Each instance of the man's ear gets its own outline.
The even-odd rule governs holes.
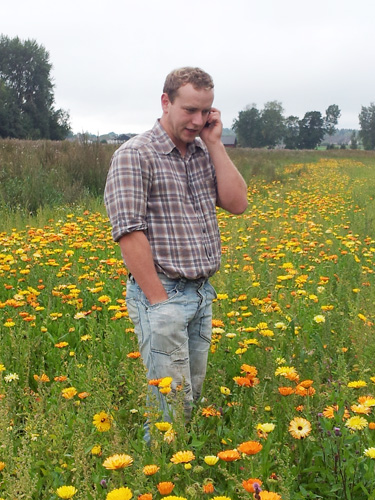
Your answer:
[[[161,103],[162,109],[164,113],[167,113],[169,109],[169,107],[171,103],[169,99],[169,97],[167,93],[163,93],[161,97]]]

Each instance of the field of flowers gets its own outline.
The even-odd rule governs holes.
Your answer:
[[[375,156],[359,161],[350,157],[287,165],[279,174],[280,181],[268,183],[254,176],[249,185],[249,209],[240,217],[218,211],[223,247],[222,270],[211,280],[219,295],[214,304],[213,337],[203,401],[194,409],[193,420],[185,427],[180,394],[172,396],[175,416],[172,426],[146,407],[147,380],[125,304],[126,276],[117,245],[113,243],[104,209],[89,211],[82,207],[60,208],[44,224],[10,225],[0,235],[0,499],[148,500],[237,499],[275,500],[322,499],[352,500],[375,499],[375,258]],[[148,447],[142,439],[146,412],[151,418],[152,445]],[[170,379],[152,381],[168,397]]]

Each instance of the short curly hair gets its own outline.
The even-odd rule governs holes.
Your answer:
[[[183,67],[174,70],[169,73],[166,78],[163,89],[163,93],[166,93],[172,103],[177,95],[178,89],[183,86],[189,83],[196,89],[205,89],[209,90],[214,88],[213,78],[208,73],[197,67]]]

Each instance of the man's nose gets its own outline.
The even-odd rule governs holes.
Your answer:
[[[193,117],[192,121],[194,125],[199,126],[203,126],[205,122],[204,121],[204,117],[202,113],[198,112],[194,114]]]

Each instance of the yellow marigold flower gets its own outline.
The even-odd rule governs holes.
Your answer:
[[[216,465],[216,464],[219,460],[219,457],[213,455],[209,455],[204,457],[204,461],[207,465],[211,466]]]
[[[169,387],[171,384],[173,380],[172,377],[163,377],[159,383],[158,382],[158,387],[161,388]]]
[[[338,405],[333,405],[325,408],[323,412],[323,416],[330,419],[334,418],[334,414],[336,411],[337,413],[339,409]],[[350,415],[347,409],[346,410],[345,408],[343,417],[344,419],[349,418]]]
[[[290,423],[289,427],[289,431],[292,436],[296,439],[302,439],[306,437],[310,434],[311,430],[311,425],[309,421],[303,418],[299,417],[295,417]]]
[[[360,388],[368,386],[366,382],[362,380],[357,380],[359,381],[352,381],[347,384],[348,387],[353,388]]]
[[[116,470],[125,468],[130,466],[133,462],[133,458],[130,456],[126,454],[116,454],[115,455],[108,457],[103,463],[103,465],[106,469],[111,470]]]
[[[182,463],[186,463],[190,462],[195,459],[195,455],[190,451],[180,451],[176,453],[175,453],[170,460],[172,463],[177,464]]]
[[[91,453],[92,455],[96,455],[100,456],[102,452],[101,447],[100,445],[96,445],[91,449]]]
[[[231,498],[227,496],[216,496],[211,498],[213,499],[211,500],[231,500]]]
[[[170,386],[166,386],[168,387],[163,387],[159,388],[159,392],[163,394],[169,394],[171,391],[172,390]]]
[[[169,422],[156,422],[155,425],[159,431],[164,432],[165,432],[172,428],[172,424]]]
[[[375,382],[375,377],[370,377],[370,379],[374,384]]]
[[[269,434],[268,433],[272,432],[275,428],[275,424],[271,423],[265,423],[263,424],[259,423],[258,425],[257,423],[256,430]]]
[[[375,459],[375,447],[371,447],[364,450],[364,456],[374,459]]]
[[[169,444],[173,442],[177,434],[176,433],[172,427],[170,429],[165,432],[163,440]]]
[[[358,314],[358,318],[365,322],[367,321],[367,317],[360,313]]]
[[[129,500],[131,499],[133,495],[131,490],[127,487],[123,487],[113,490],[107,494],[106,499],[107,500]]]
[[[358,399],[359,403],[362,405],[369,407],[375,406],[375,398],[371,396],[360,396]]]
[[[294,367],[286,366],[279,366],[276,370],[275,372],[275,376],[283,376],[287,378],[291,375],[295,376],[297,373],[296,369]]]
[[[4,365],[2,364],[0,364],[0,372],[3,371],[7,370],[6,369]]]
[[[362,430],[368,426],[368,422],[367,421],[364,417],[358,416],[353,416],[346,421],[345,426],[349,428],[351,430]]]
[[[71,486],[60,486],[56,491],[57,496],[60,498],[65,499],[69,499],[73,497],[78,490],[75,487]]]
[[[150,476],[155,474],[156,473],[160,470],[160,467],[156,465],[152,464],[151,465],[147,465],[143,467],[143,472],[146,476]]]
[[[230,395],[231,393],[230,389],[228,387],[222,386],[220,388],[220,392],[225,395]]]
[[[104,432],[108,431],[111,427],[111,423],[113,419],[114,418],[103,411],[98,414],[95,414],[93,418],[93,424],[97,429],[100,432]]]
[[[0,471],[4,470],[5,466],[6,466],[5,462],[0,461]]]
[[[319,324],[320,323],[325,323],[325,319],[324,315],[315,315],[317,316],[313,316],[315,317],[313,318],[315,322]]]
[[[160,494],[163,495],[167,495],[171,493],[175,485],[171,482],[160,482],[157,484],[157,488]]]
[[[104,304],[107,304],[111,302],[111,298],[110,297],[106,295],[103,295],[98,298],[98,301]]]
[[[218,458],[224,461],[229,462],[235,461],[241,458],[241,457],[238,451],[236,450],[225,450],[227,451],[222,451],[217,454]]]
[[[64,388],[62,391],[62,396],[66,399],[72,399],[77,393],[77,391],[75,387],[70,387],[68,388]]]
[[[163,500],[187,500],[187,498],[185,497],[171,495],[171,496],[164,497]]]

